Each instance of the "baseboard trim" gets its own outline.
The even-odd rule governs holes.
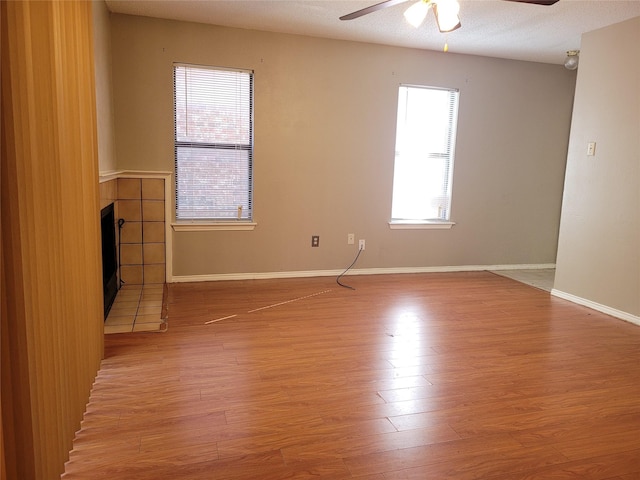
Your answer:
[[[551,289],[551,295],[592,309],[634,324],[640,326],[640,317],[602,304],[555,289]]]
[[[520,264],[518,265],[476,265],[421,267],[402,267],[355,269],[349,270],[348,276],[361,275],[397,274],[418,273],[438,273],[474,271],[509,270],[534,269],[550,269],[555,268],[555,264]],[[345,271],[341,270],[323,270],[301,271],[269,272],[240,273],[173,276],[171,281],[175,283],[214,281],[267,279],[336,276]]]

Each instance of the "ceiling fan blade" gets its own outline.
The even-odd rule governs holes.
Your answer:
[[[349,20],[354,19],[373,12],[386,8],[394,6],[398,4],[404,3],[409,0],[386,0],[382,2],[365,8],[351,13],[340,17],[340,20]]]
[[[523,3],[535,4],[537,5],[550,6],[558,2],[560,0],[506,0],[509,1]]]

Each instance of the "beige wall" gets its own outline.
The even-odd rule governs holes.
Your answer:
[[[358,268],[378,268],[551,263],[555,262],[562,188],[576,73],[559,66],[416,50],[112,14],[113,79],[118,168],[136,170],[173,170],[172,62],[180,62],[255,69],[255,219],[259,225],[251,232],[174,232],[173,262],[174,276],[211,275],[220,273],[337,270],[351,263],[357,249],[346,242],[348,232],[367,240],[367,249],[358,262]],[[394,149],[397,89],[400,83],[455,87],[461,91],[452,206],[453,230],[389,230]],[[310,248],[310,236],[320,235],[320,248]]]
[[[640,42],[640,17],[610,27],[585,34],[582,41],[567,165],[556,272],[555,289],[587,301],[640,317],[640,60],[637,49]],[[586,156],[587,142],[596,142],[596,154],[592,157]]]
[[[93,27],[94,37],[95,65],[97,122],[98,134],[98,146],[99,172],[110,172],[116,169],[113,109],[112,107],[111,54],[110,14],[103,0],[92,0]]]

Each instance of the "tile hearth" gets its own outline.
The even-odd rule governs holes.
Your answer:
[[[164,284],[155,285],[124,285],[118,292],[104,325],[104,334],[139,332],[154,332],[165,331],[167,327],[163,306]]]

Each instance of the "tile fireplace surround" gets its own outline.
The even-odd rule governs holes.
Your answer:
[[[166,330],[167,324],[163,309],[164,285],[124,285],[119,291],[106,320],[104,329],[105,334],[116,333],[162,331]]]
[[[100,186],[100,199],[101,209],[113,202],[115,214],[116,248],[119,260],[118,275],[120,288],[105,323],[104,334],[144,331],[162,331],[167,328],[163,311],[163,296],[166,277],[166,211],[165,207],[166,189],[170,176],[166,174],[142,173],[138,175],[129,173],[121,173],[101,177]],[[125,220],[119,230],[118,220]]]

